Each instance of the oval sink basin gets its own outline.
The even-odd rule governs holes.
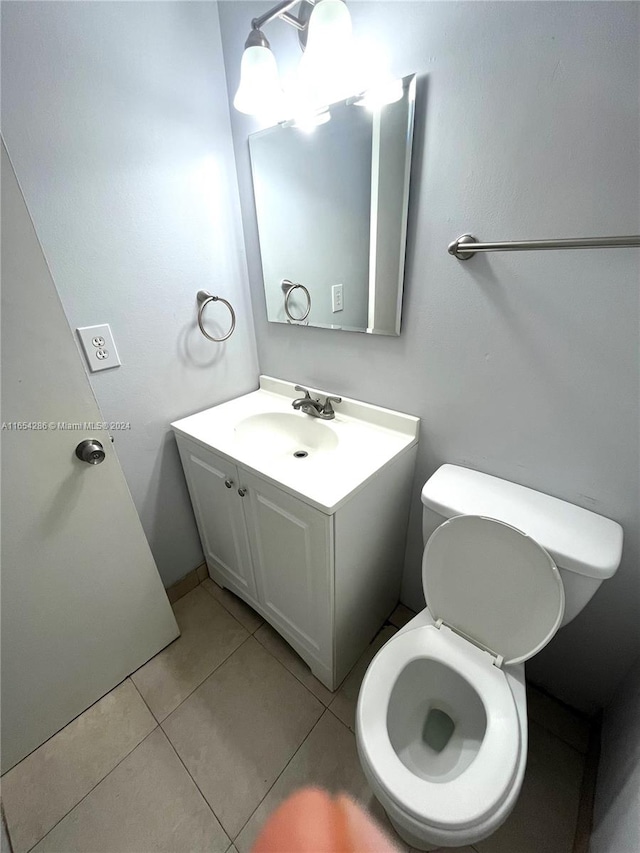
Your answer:
[[[235,426],[235,439],[245,444],[253,445],[255,449],[270,454],[293,454],[297,451],[332,451],[338,444],[338,436],[327,424],[303,414],[277,412],[256,414],[246,418]]]

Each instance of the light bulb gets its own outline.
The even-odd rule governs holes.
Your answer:
[[[241,63],[241,77],[239,86],[234,99],[234,106],[238,111],[251,115],[271,116],[279,118],[283,108],[283,94],[280,84],[275,58],[267,43],[247,46],[244,51]]]

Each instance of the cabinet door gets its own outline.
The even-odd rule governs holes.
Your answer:
[[[252,599],[256,599],[256,588],[252,569],[243,508],[243,499],[238,493],[238,470],[235,465],[212,451],[205,450],[198,445],[185,439],[181,436],[176,436],[207,563],[212,565],[232,587],[238,589]]]
[[[315,669],[309,658],[319,664],[325,681],[332,668],[332,625],[333,621],[332,592],[333,587],[332,518],[260,479],[239,469],[242,485],[247,487],[245,514],[259,597],[268,618]]]

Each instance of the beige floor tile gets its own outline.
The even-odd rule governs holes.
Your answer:
[[[382,629],[368,648],[360,658],[349,674],[336,694],[329,707],[334,714],[353,731],[355,730],[355,716],[357,701],[361,683],[369,664],[377,652],[396,632],[395,627],[388,625]]]
[[[321,718],[236,839],[235,844],[240,853],[249,853],[260,831],[267,819],[289,795],[305,786],[319,787],[334,793],[346,793],[363,806],[382,827],[398,850],[404,853],[413,853],[413,848],[405,844],[396,834],[381,806],[372,794],[360,765],[353,733],[328,710]],[[448,849],[445,853],[475,853],[471,847]]]
[[[535,723],[530,721],[528,760],[522,791],[513,811],[503,826],[487,839],[473,844],[480,853],[571,853],[576,826],[581,784],[585,757]]]
[[[174,612],[182,633],[180,637],[132,675],[132,679],[157,719],[161,721],[170,713],[248,637],[247,631],[217,601],[199,586],[174,604]]]
[[[229,847],[229,840],[161,730],[157,729],[124,760],[34,848],[34,853],[107,853],[174,853],[181,851],[222,853]]]
[[[8,834],[5,823],[4,817],[1,822],[0,831],[0,849],[1,853],[12,853]]]
[[[164,730],[229,836],[234,838],[293,755],[322,713],[324,707],[254,639],[250,638],[191,695],[163,724]]]
[[[334,698],[336,694],[324,686],[312,673],[309,667],[283,638],[269,624],[264,623],[255,634],[255,638],[325,705],[329,705]]]
[[[202,586],[205,589],[242,624],[249,633],[253,633],[265,622],[260,615],[241,599],[229,590],[221,587],[210,578],[203,580]]]
[[[268,816],[294,791],[305,786],[317,786],[334,793],[346,792],[374,815],[397,844],[399,841],[388,824],[385,825],[383,810],[374,797],[363,774],[357,755],[354,734],[329,711],[325,712],[320,720],[243,829],[235,842],[240,853],[249,852]]]
[[[528,718],[542,726],[556,736],[583,754],[587,753],[591,724],[589,720],[551,697],[532,686],[527,685],[527,706]]]
[[[9,830],[15,853],[22,853],[32,847],[129,753],[155,728],[156,722],[132,683],[127,679],[8,772],[2,779],[2,797]]]
[[[414,611],[402,604],[398,604],[398,605],[389,618],[389,622],[397,628],[401,628],[411,620],[416,614]]]

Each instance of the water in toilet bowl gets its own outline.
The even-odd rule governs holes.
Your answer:
[[[398,757],[411,772],[423,779],[434,782],[448,782],[461,773],[475,760],[486,730],[487,720],[483,703],[471,685],[458,673],[439,661],[427,658],[410,661],[399,676],[389,702],[387,721],[389,737]]]

